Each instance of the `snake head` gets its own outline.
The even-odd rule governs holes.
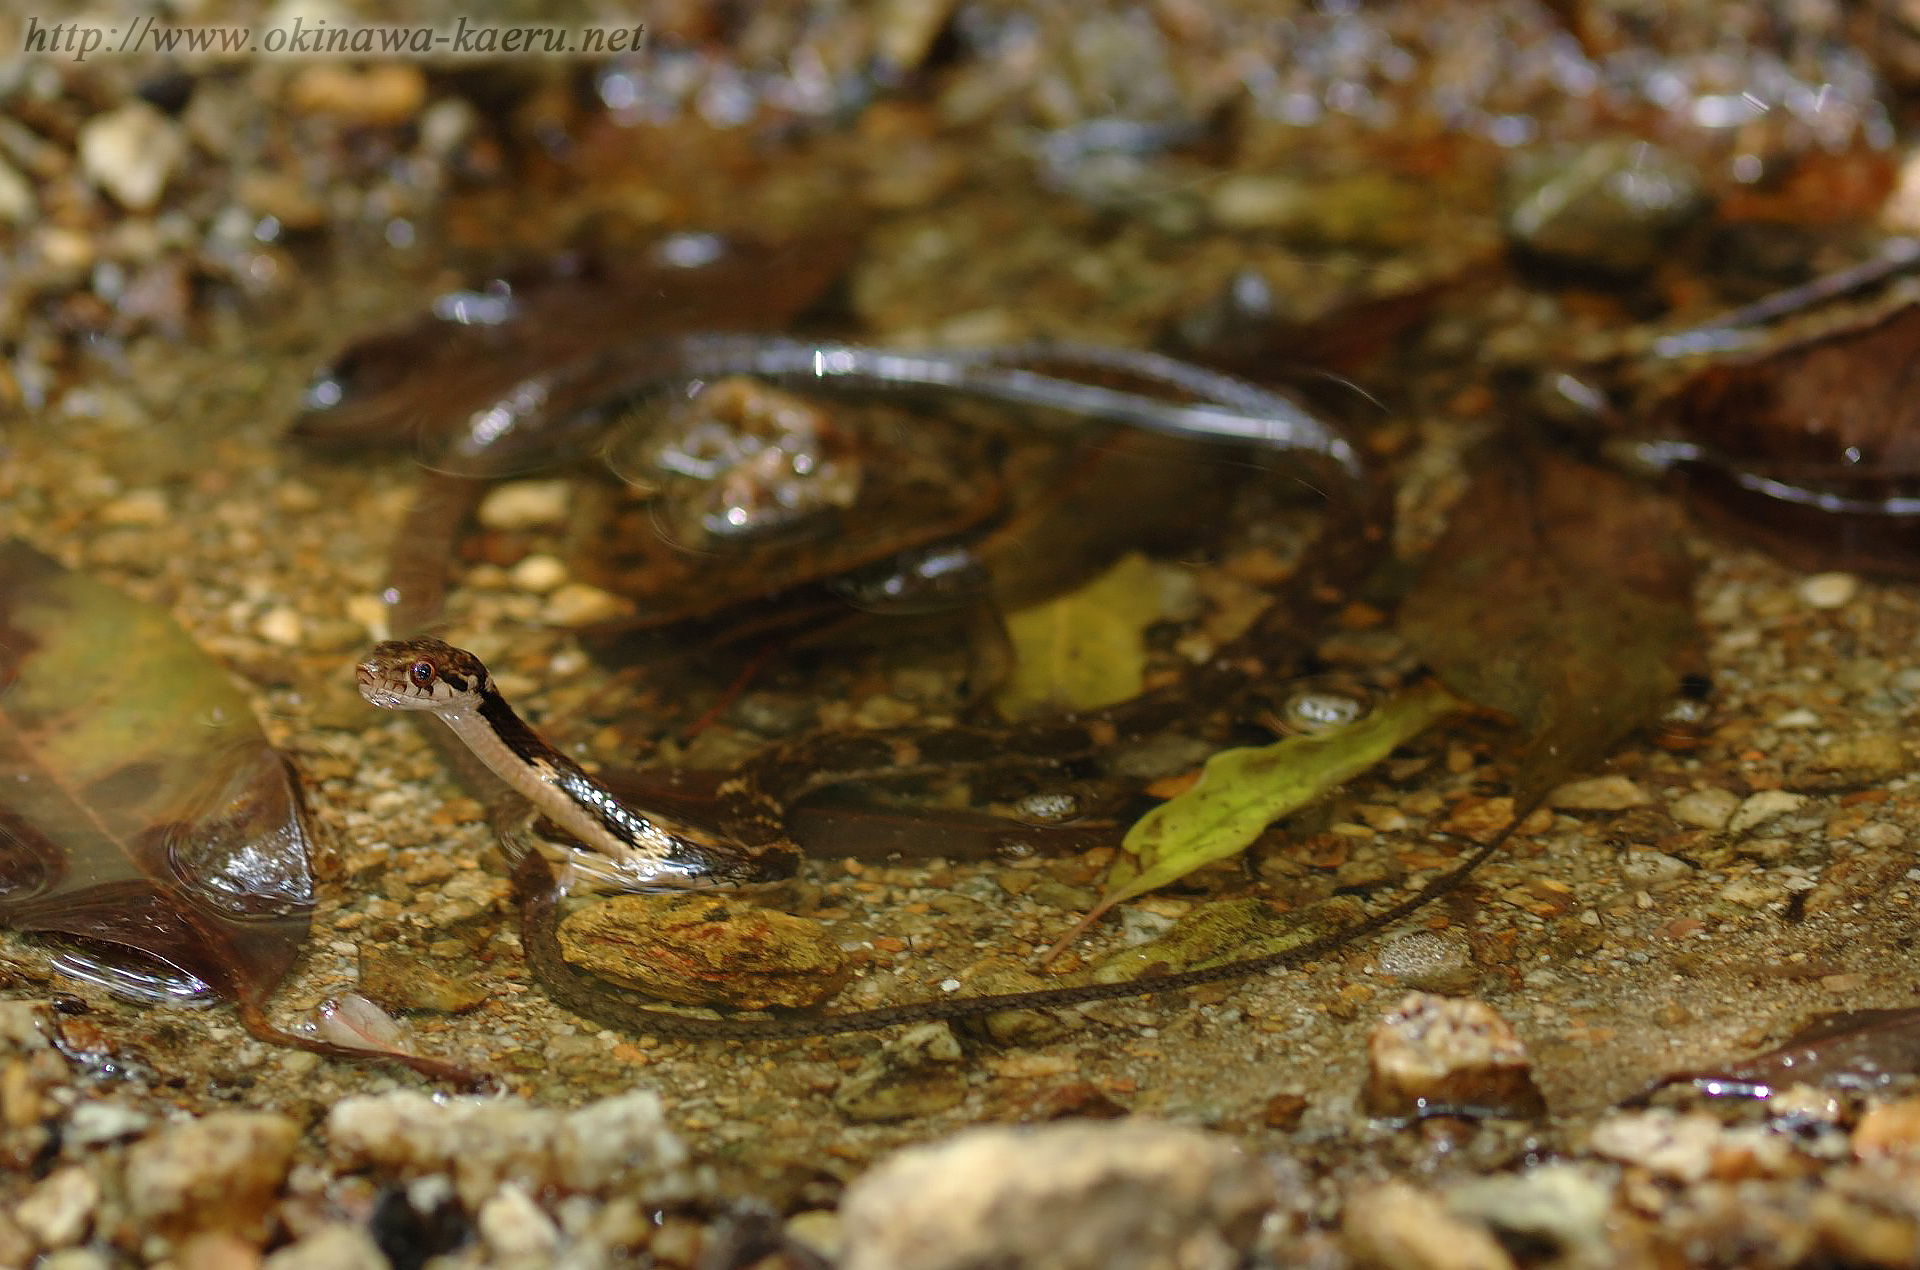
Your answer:
[[[383,708],[444,710],[476,708],[491,681],[484,665],[474,654],[431,637],[379,643],[356,669],[361,695],[370,703]]]

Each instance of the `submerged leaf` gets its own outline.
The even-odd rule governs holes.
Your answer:
[[[1663,1077],[1633,1101],[1643,1101],[1662,1088],[1683,1083],[1714,1097],[1733,1096],[1766,1099],[1778,1090],[1794,1083],[1863,1092],[1885,1086],[1899,1077],[1920,1074],[1920,1008],[1851,1010],[1817,1016],[1781,1046],[1753,1057],[1713,1068],[1675,1072]]]
[[[1135,697],[1143,687],[1146,658],[1144,628],[1162,616],[1161,581],[1158,568],[1140,553],[1130,553],[1093,581],[1075,591],[1011,615],[1006,622],[1016,655],[1014,671],[995,699],[1004,713],[1012,718],[1046,708],[1093,709]]]
[[[1694,504],[1803,568],[1874,571],[1912,577],[1920,571],[1920,395],[1913,391],[1920,360],[1920,304],[1906,304],[1883,316],[1700,370],[1654,407],[1650,417],[1658,440],[1637,442],[1639,458],[1677,471]]]
[[[291,773],[263,736],[242,694],[169,617],[13,542],[0,547],[0,844],[0,922],[22,931],[62,935],[158,963],[144,980],[155,994],[176,996],[206,991],[256,1007],[287,972],[306,935],[313,898],[305,828]]]
[[[1269,746],[1223,750],[1207,760],[1197,785],[1149,812],[1129,830],[1110,873],[1106,892],[1092,911],[1054,947],[1058,949],[1116,905],[1246,849],[1275,820],[1298,809],[1369,768],[1442,717],[1463,708],[1463,703],[1438,683],[1427,680],[1353,725],[1329,734],[1288,737]]]
[[[1623,479],[1550,454],[1527,462],[1499,463],[1475,481],[1400,611],[1401,632],[1409,644],[1456,693],[1517,718],[1528,736],[1514,792],[1516,806],[1531,806],[1549,790],[1601,759],[1630,731],[1655,719],[1674,698],[1682,672],[1698,664],[1698,634],[1692,611],[1692,565],[1683,543],[1681,520],[1667,499]]]

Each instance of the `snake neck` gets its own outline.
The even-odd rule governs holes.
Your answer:
[[[753,853],[690,827],[669,822],[628,805],[544,739],[524,721],[488,680],[478,691],[478,702],[470,708],[437,711],[440,718],[495,775],[502,779],[549,821],[619,866],[621,880],[637,889],[680,889],[766,880],[791,872],[791,863],[779,853]]]

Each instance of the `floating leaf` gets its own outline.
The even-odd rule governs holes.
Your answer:
[[[1462,708],[1463,703],[1438,683],[1427,681],[1403,694],[1353,725],[1326,735],[1289,737],[1266,747],[1226,749],[1209,758],[1196,785],[1148,813],[1128,833],[1108,879],[1108,890],[1091,912],[1054,947],[1059,949],[1118,903],[1165,885],[1205,865],[1232,856],[1253,843],[1271,822],[1305,805],[1372,766],[1439,719]]]
[[[1009,616],[1007,627],[1017,655],[1013,673],[995,698],[1002,711],[1013,718],[1047,708],[1091,709],[1136,697],[1143,687],[1146,656],[1144,629],[1163,614],[1160,570],[1143,555],[1131,552],[1094,580],[1075,591]]]
[[[1698,637],[1692,610],[1692,565],[1684,546],[1681,520],[1669,501],[1622,478],[1550,454],[1495,465],[1471,487],[1400,612],[1401,634],[1451,689],[1478,704],[1515,716],[1528,736],[1514,793],[1515,805],[1530,807],[1546,792],[1601,759],[1630,731],[1655,719],[1674,697],[1683,671],[1699,664]]]
[[[336,1053],[338,1048],[293,1037],[264,1022],[263,1003],[291,966],[307,934],[313,902],[306,827],[291,770],[262,734],[242,693],[166,614],[61,566],[18,541],[0,545],[0,881],[0,922],[18,931],[63,936],[104,952],[111,960],[69,963],[125,988],[166,1000],[211,994],[234,1001],[250,1031],[263,1038]],[[440,1075],[465,1075],[429,1059],[414,1064]]]

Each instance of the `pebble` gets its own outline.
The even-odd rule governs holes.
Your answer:
[[[390,1262],[372,1238],[360,1226],[336,1223],[323,1226],[303,1236],[300,1240],[269,1255],[262,1264],[262,1270],[389,1270]]]
[[[178,125],[146,103],[136,100],[88,121],[78,133],[78,153],[84,175],[128,210],[141,212],[153,209],[166,183],[186,154],[186,141]]]
[[[15,1207],[13,1217],[20,1227],[33,1236],[44,1249],[58,1249],[78,1243],[85,1237],[100,1197],[99,1186],[86,1167],[71,1165],[57,1170],[36,1184]]]
[[[1508,1022],[1482,1001],[1416,992],[1406,995],[1377,1025],[1368,1040],[1369,1071],[1362,1102],[1370,1115],[1397,1119],[1446,1114],[1531,1118],[1545,1113],[1544,1099],[1533,1080],[1526,1048]]]
[[[99,518],[103,525],[126,527],[148,527],[165,523],[170,515],[170,509],[162,491],[150,488],[131,491],[107,503],[100,509]]]
[[[26,223],[34,216],[35,202],[31,186],[23,175],[4,162],[0,160],[0,221],[16,224]]]
[[[1689,826],[1716,831],[1724,829],[1740,804],[1740,798],[1730,791],[1718,787],[1690,792],[1671,803],[1669,813],[1675,821]]]
[[[1379,975],[1397,980],[1412,988],[1441,993],[1465,991],[1478,978],[1468,939],[1458,932],[1419,930],[1388,941],[1382,946],[1376,960],[1376,968]]]
[[[1751,795],[1740,803],[1726,824],[1727,832],[1735,834],[1747,832],[1780,816],[1797,810],[1809,801],[1806,795],[1780,790],[1764,790]]]
[[[1595,1153],[1618,1161],[1638,1165],[1654,1175],[1676,1181],[1697,1182],[1708,1175],[1724,1131],[1718,1119],[1704,1112],[1676,1113],[1665,1108],[1611,1115],[1594,1126],[1588,1143]]]
[[[370,1165],[396,1173],[404,1180],[449,1173],[463,1205],[473,1211],[510,1179],[537,1189],[555,1187],[577,1193],[603,1194],[615,1188],[638,1189],[663,1197],[686,1191],[687,1149],[667,1126],[658,1095],[642,1089],[568,1111],[533,1107],[523,1100],[462,1097],[443,1099],[412,1091],[346,1098],[334,1106],[325,1123],[333,1154],[346,1166]]]
[[[1569,151],[1539,149],[1518,153],[1509,174],[1505,226],[1512,239],[1534,257],[1585,270],[1616,275],[1635,275],[1657,265],[1678,231],[1705,210],[1708,196],[1698,171],[1682,156],[1633,137],[1604,138]]]
[[[283,647],[297,647],[304,641],[305,625],[299,613],[289,607],[279,606],[269,610],[259,618],[255,628],[260,637],[273,644]]]
[[[1451,1213],[1438,1197],[1403,1182],[1389,1182],[1356,1194],[1347,1202],[1340,1230],[1348,1251],[1359,1264],[1384,1270],[1512,1270],[1515,1264],[1487,1228]]]
[[[1859,581],[1853,574],[1838,572],[1827,572],[1813,575],[1803,580],[1799,586],[1799,595],[1806,604],[1815,609],[1830,610],[1843,607],[1855,597],[1859,588]]]
[[[288,1171],[300,1133],[298,1125],[288,1117],[262,1112],[222,1111],[166,1129],[127,1148],[124,1201],[133,1218],[151,1225],[179,1229],[226,1229],[251,1231],[259,1227]]]
[[[850,969],[836,939],[817,921],[746,903],[732,896],[625,894],[588,904],[564,918],[557,935],[567,961],[664,1001],[692,1005],[722,1004],[739,1008],[806,1008],[824,1002],[845,985]]]
[[[551,1258],[560,1243],[560,1232],[554,1223],[538,1206],[522,1186],[509,1182],[483,1204],[476,1215],[476,1225],[490,1253],[504,1261],[515,1261]]]
[[[74,1108],[63,1129],[63,1139],[69,1144],[82,1147],[96,1146],[134,1137],[146,1131],[152,1122],[152,1117],[148,1112],[114,1101],[88,1101],[80,1104]]]
[[[1482,1222],[1525,1246],[1551,1248],[1570,1265],[1606,1265],[1607,1226],[1612,1200],[1612,1184],[1598,1176],[1595,1167],[1553,1162],[1515,1174],[1497,1174],[1466,1182],[1446,1192],[1447,1207],[1452,1213]]]
[[[1570,782],[1556,788],[1549,796],[1549,804],[1557,809],[1579,811],[1605,811],[1622,810],[1644,805],[1650,801],[1648,795],[1631,779],[1618,775],[1604,775]]]
[[[936,1114],[957,1106],[965,1098],[967,1069],[959,1043],[946,1023],[936,1022],[912,1027],[874,1052],[836,1089],[832,1102],[844,1117],[856,1123],[890,1123]]]
[[[541,613],[542,620],[551,625],[566,627],[583,626],[629,616],[634,610],[629,602],[602,589],[578,582],[570,582],[560,586],[549,595]]]
[[[544,594],[552,591],[568,580],[569,572],[566,565],[556,557],[544,554],[535,554],[526,557],[509,570],[508,577],[511,584],[518,589],[537,594]]]
[[[306,66],[289,84],[288,99],[294,109],[303,113],[330,115],[348,123],[369,126],[389,126],[408,122],[419,114],[426,101],[427,83],[419,66],[404,62],[380,62],[358,70],[341,62],[329,61]]]
[[[1862,1115],[1851,1136],[1852,1149],[1857,1156],[1864,1159],[1876,1156],[1893,1155],[1911,1156],[1920,1155],[1920,1098],[1906,1098],[1876,1105]]]
[[[509,481],[496,487],[485,496],[476,512],[479,523],[489,529],[510,531],[557,525],[565,520],[572,498],[572,482],[555,479]]]
[[[1024,1128],[972,1128],[936,1144],[909,1148],[882,1161],[847,1189],[841,1211],[842,1270],[959,1270],[987,1266],[1044,1266],[1049,1270],[1147,1270],[1151,1267],[1225,1267],[1249,1263],[1262,1216],[1277,1202],[1278,1178],[1251,1165],[1234,1141],[1225,1136],[1139,1117],[1112,1121],[1068,1121]]]

